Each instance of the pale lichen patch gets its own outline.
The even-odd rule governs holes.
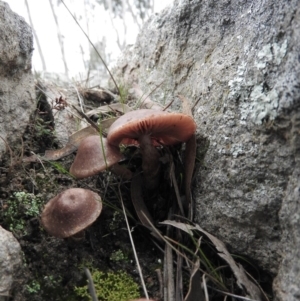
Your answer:
[[[274,120],[277,115],[278,101],[278,94],[275,89],[265,92],[262,84],[253,87],[252,91],[250,95],[250,102],[242,104],[240,109],[241,111],[241,120],[245,120],[249,117],[252,122],[257,125],[262,124],[263,121],[267,119],[270,120]]]
[[[277,43],[275,43],[273,44],[272,49],[273,49],[274,63],[277,65],[279,65],[286,54],[287,50],[287,40],[285,40],[280,47]]]
[[[255,124],[260,125],[265,120],[272,120],[276,119],[279,102],[279,96],[275,88],[264,88],[265,83],[255,81],[255,76],[249,77],[248,76],[246,81],[247,66],[247,62],[242,62],[238,67],[235,77],[228,82],[229,89],[228,100],[239,100],[240,106],[240,111],[241,115],[240,120],[242,124],[249,120]],[[260,73],[267,74],[267,67],[272,64],[278,67],[286,54],[287,48],[287,39],[280,45],[277,43],[270,43],[262,47],[262,49],[257,53],[256,60],[254,63],[254,68]]]
[[[257,55],[257,59],[255,63],[255,66],[260,70],[261,70],[265,69],[270,62],[274,63],[275,65],[279,65],[281,62],[286,53],[287,47],[287,40],[285,40],[282,44],[282,45],[275,43],[265,45],[258,53]]]
[[[229,99],[233,99],[241,96],[242,91],[243,91],[242,87],[245,86],[245,75],[244,77],[246,70],[246,64],[247,63],[243,62],[242,63],[238,68],[236,75],[233,79],[228,82],[228,83],[230,90],[228,97]]]

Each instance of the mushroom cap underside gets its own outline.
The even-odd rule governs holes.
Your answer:
[[[117,146],[121,144],[130,144],[128,143],[137,144],[133,141],[137,141],[142,135],[150,135],[154,145],[173,145],[178,143],[185,142],[196,132],[196,124],[193,119],[189,115],[173,112],[166,112],[147,109],[142,109],[140,110],[132,111],[125,114],[116,120],[109,129],[107,139],[110,144]]]

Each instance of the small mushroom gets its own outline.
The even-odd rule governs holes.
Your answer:
[[[121,160],[125,158],[124,157],[118,148],[114,146],[107,143],[107,139],[98,135],[89,136],[82,140],[78,148],[77,154],[73,163],[70,169],[70,173],[77,178],[80,179],[88,177],[95,175],[108,168],[116,164]],[[131,173],[128,169],[124,170],[121,166],[116,166],[113,168],[113,172],[118,173],[126,178],[131,177]]]
[[[123,144],[139,144],[143,159],[142,167],[143,169],[147,188],[151,190],[155,188],[158,180],[157,177],[160,167],[159,158],[159,154],[155,146],[163,145],[172,145],[186,141],[195,133],[196,125],[193,119],[189,116],[184,114],[173,112],[167,112],[148,109],[141,109],[126,113],[115,121],[109,129],[107,139],[109,144],[116,146]]]
[[[81,232],[93,223],[101,213],[102,207],[101,197],[95,193],[89,190],[80,188],[71,188],[62,192],[48,202],[44,208],[41,217],[42,225],[49,234],[59,238],[64,238],[73,236]]]

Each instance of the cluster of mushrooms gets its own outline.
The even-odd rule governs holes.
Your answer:
[[[132,172],[117,163],[124,160],[124,155],[120,150],[120,146],[135,146],[139,148],[142,158],[142,171],[143,183],[148,191],[152,191],[156,189],[158,184],[158,176],[161,165],[159,148],[166,146],[170,146],[188,141],[194,134],[196,130],[196,125],[192,117],[183,113],[161,111],[150,109],[141,109],[133,111],[127,112],[116,120],[109,128],[106,138],[100,135],[92,135],[85,138],[81,141],[74,161],[69,171],[75,178],[80,179],[95,175],[109,168],[114,172],[129,180],[132,178]],[[95,193],[89,190],[80,188],[71,188],[62,192],[48,202],[45,207],[41,215],[42,225],[50,235],[61,238],[80,236],[83,230],[93,223],[101,213],[102,208],[101,197]]]

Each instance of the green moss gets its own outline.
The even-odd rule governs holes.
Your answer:
[[[138,284],[134,282],[132,278],[124,272],[110,273],[111,272],[106,273],[97,270],[92,272],[92,276],[96,291],[98,299],[102,301],[126,301],[131,299],[135,299],[139,297],[139,288]],[[80,300],[92,300],[88,292],[88,288],[87,285],[83,287],[76,287],[75,292],[77,296],[82,298],[84,298]]]
[[[27,288],[28,293],[32,294],[36,294],[39,293],[39,292],[41,288],[40,283],[35,280],[32,280],[30,284],[26,285],[26,290]]]
[[[10,231],[22,235],[26,235],[26,223],[28,219],[39,216],[41,209],[42,205],[42,201],[37,197],[33,194],[24,192],[15,192],[11,198],[6,202],[6,210],[3,211],[3,217],[4,223],[8,226]]]
[[[40,118],[37,118],[35,121],[34,127],[35,129],[35,136],[38,138],[42,138],[45,136],[53,136],[53,130],[51,129],[51,125],[50,125],[52,121],[49,121],[47,122]]]
[[[112,219],[111,219],[109,224],[108,227],[110,231],[115,231],[119,229],[120,229],[121,225],[123,222],[123,215],[122,213],[118,211],[114,211]]]
[[[116,250],[118,251],[113,252],[110,257],[111,262],[112,261],[119,262],[128,262],[129,260],[127,255],[121,250]]]

